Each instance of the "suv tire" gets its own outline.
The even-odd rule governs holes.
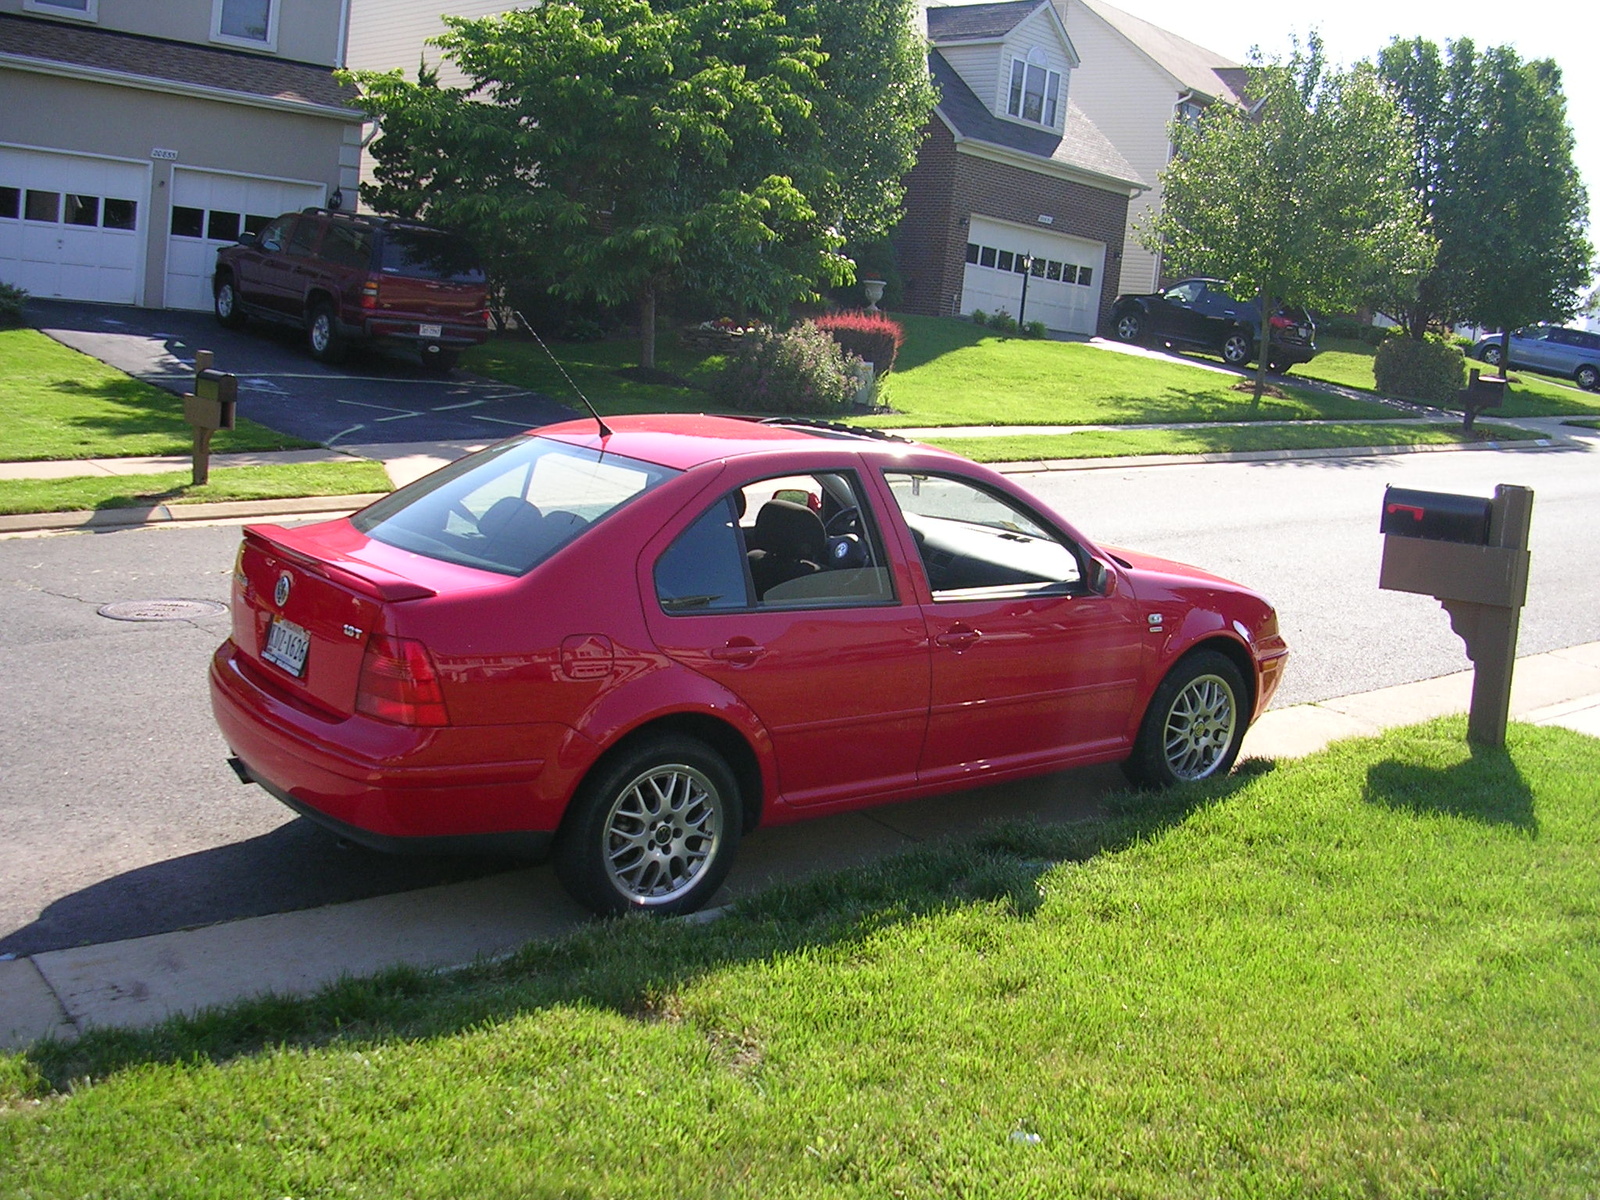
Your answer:
[[[323,363],[336,364],[343,361],[347,352],[345,341],[338,329],[336,314],[328,301],[318,301],[310,310],[306,327],[308,346],[312,357]]]
[[[219,325],[225,328],[234,329],[242,327],[246,322],[246,315],[240,305],[237,291],[231,275],[224,275],[217,279],[214,288],[214,312]]]

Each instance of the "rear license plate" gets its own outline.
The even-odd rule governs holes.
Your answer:
[[[438,338],[442,336],[442,325],[434,324],[425,324],[419,326],[419,336],[423,338]]]
[[[309,637],[305,628],[279,617],[273,621],[262,657],[296,677],[301,676],[304,670],[309,646]]]

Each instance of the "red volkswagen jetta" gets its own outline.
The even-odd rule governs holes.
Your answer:
[[[717,891],[743,834],[756,827],[1093,763],[1118,760],[1136,783],[1159,786],[1228,772],[1249,722],[1267,706],[1287,658],[1272,607],[1255,593],[1196,569],[1096,544],[1003,476],[954,455],[889,436],[801,422],[658,415],[547,426],[457,462],[347,518],[295,528],[247,526],[234,571],[232,636],[216,651],[210,673],[214,712],[242,773],[298,812],[357,842],[385,849],[551,852],[564,886],[595,911],[690,912]]]

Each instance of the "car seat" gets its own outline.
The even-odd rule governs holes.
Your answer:
[[[758,597],[777,584],[820,571],[826,552],[827,538],[821,519],[807,506],[789,501],[774,499],[765,503],[758,512],[751,541],[755,547],[748,552],[751,575]]]

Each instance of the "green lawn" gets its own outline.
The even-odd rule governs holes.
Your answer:
[[[1600,395],[1584,392],[1572,385],[1530,372],[1514,371],[1508,386],[1506,399],[1500,408],[1492,411],[1493,415],[1508,418],[1600,414]],[[1311,363],[1294,367],[1294,374],[1370,391],[1376,387],[1372,366],[1375,348],[1360,341],[1340,339],[1318,339],[1322,351]],[[1488,366],[1470,358],[1467,364],[1489,374]]]
[[[364,461],[347,463],[289,464],[212,469],[207,484],[195,487],[190,470],[153,474],[114,476],[94,475],[48,480],[0,480],[0,514],[57,512],[240,500],[250,500],[388,492],[393,488],[381,463]]]
[[[0,462],[190,453],[193,443],[192,429],[183,419],[181,398],[141,382],[30,329],[0,330],[0,377],[6,381],[0,392]],[[241,418],[234,431],[219,431],[212,439],[213,453],[300,448],[314,445]]]
[[[628,920],[593,925],[567,940],[451,977],[405,972],[341,986],[312,1002],[268,1001],[147,1032],[106,1032],[0,1059],[0,1191],[16,1196],[798,1197],[1171,1198],[1592,1196],[1600,1173],[1600,808],[1593,803],[1600,742],[1562,729],[1512,726],[1506,751],[1467,750],[1462,718],[1342,743],[1306,760],[1260,765],[1203,788],[1121,798],[1107,822],[1001,829],[973,845],[924,847],[901,858],[769,892],[710,925]]]
[[[1258,408],[1249,393],[1232,390],[1237,377],[1178,362],[1128,355],[1083,344],[1008,338],[956,319],[897,316],[906,327],[906,343],[886,384],[885,400],[896,410],[893,416],[867,418],[859,423],[883,427],[1018,424],[1134,424],[1179,422],[1381,418],[1394,412],[1376,403],[1349,400],[1287,385],[1288,399],[1264,397]]]
[[[571,388],[574,382],[603,414],[716,411],[717,407],[706,389],[722,368],[722,356],[681,349],[672,335],[664,332],[658,339],[657,371],[673,374],[698,387],[684,387],[629,378],[615,373],[637,365],[640,347],[637,338],[579,343],[551,341],[548,346],[572,380],[570,384],[539,343],[514,337],[498,337],[464,355],[462,365],[470,371],[543,393],[580,411],[583,403]]]
[[[1538,433],[1508,426],[1479,423],[1475,435],[1463,433],[1459,426],[1356,424],[1277,426],[1240,425],[1174,430],[1094,430],[1058,435],[959,437],[929,437],[928,442],[981,462],[1014,462],[1041,459],[1069,459],[1166,454],[1188,454],[1348,447],[1457,444],[1491,440],[1506,442],[1538,439]]]

